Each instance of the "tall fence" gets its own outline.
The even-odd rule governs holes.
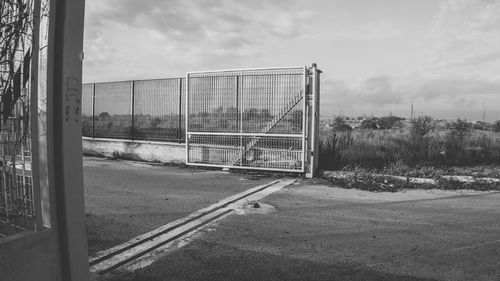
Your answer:
[[[317,138],[319,111],[319,71],[314,63],[312,67],[290,67],[191,72],[182,78],[84,84],[82,94],[83,136],[99,138],[112,138],[138,140],[172,141],[186,143],[186,164],[191,165],[236,168],[277,170],[304,173],[312,177],[316,169]]]
[[[176,142],[184,142],[185,136],[185,121],[184,117],[185,103],[185,78],[170,78],[166,79],[145,80],[83,84],[82,89],[82,136],[97,138],[111,138]]]
[[[192,72],[187,74],[187,105],[188,115],[187,120],[186,161],[188,165],[285,171],[292,172],[305,172],[311,170],[307,151],[311,151],[312,137],[309,127],[313,126],[315,112],[312,108],[312,101],[318,93],[313,90],[313,78],[317,69],[302,67],[279,68],[212,71],[208,72]]]

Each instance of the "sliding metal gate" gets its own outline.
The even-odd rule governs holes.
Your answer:
[[[234,70],[203,72],[192,72],[187,74],[186,131],[186,161],[188,165],[252,169],[275,170],[294,172],[306,172],[307,154],[309,138],[307,106],[310,80],[310,69],[303,67]]]

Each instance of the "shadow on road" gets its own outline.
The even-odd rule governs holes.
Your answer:
[[[315,262],[257,251],[243,250],[222,244],[214,243],[201,240],[197,240],[156,262],[147,268],[131,273],[116,273],[103,279],[107,281],[149,281],[172,280],[284,280],[324,280],[395,281],[430,281],[436,279],[417,278],[408,276],[385,273],[373,270],[367,267],[351,264],[345,264],[337,262],[331,264]]]

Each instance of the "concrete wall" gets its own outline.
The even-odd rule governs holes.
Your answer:
[[[135,141],[112,139],[105,139],[82,137],[82,149],[84,154],[97,154],[109,157],[113,157],[113,152],[116,151],[124,158],[154,162],[173,163],[185,163],[185,144],[145,141]]]

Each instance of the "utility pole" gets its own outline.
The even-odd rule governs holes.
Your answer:
[[[410,116],[410,120],[413,120],[414,118],[414,110],[413,101],[411,101],[411,109]]]

